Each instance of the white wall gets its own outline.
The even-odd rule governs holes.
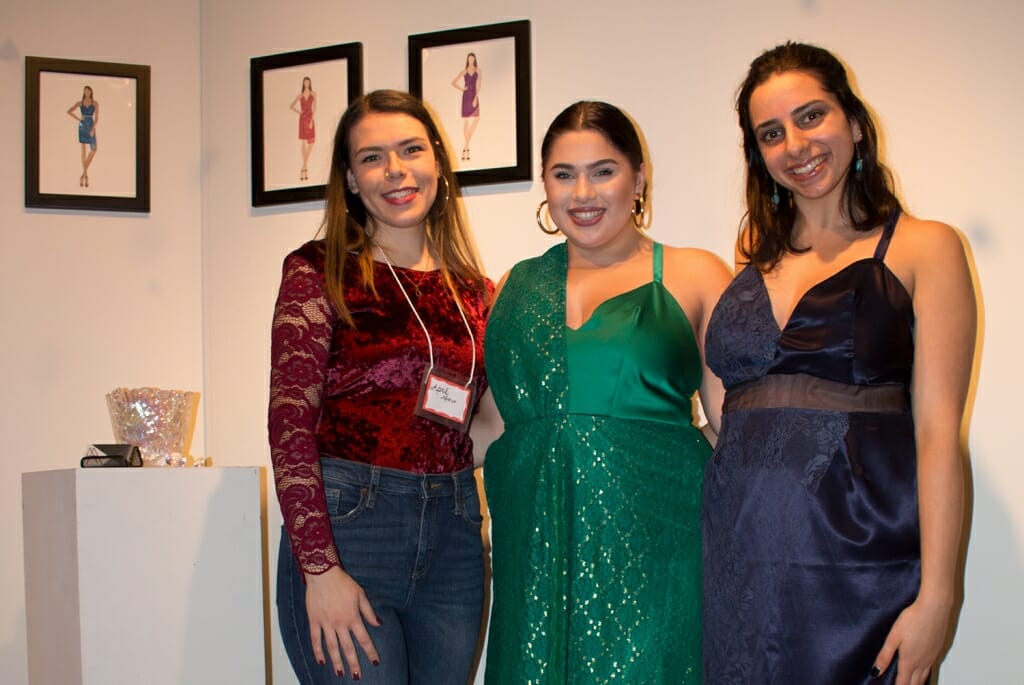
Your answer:
[[[68,0],[0,1],[0,117],[5,131],[0,137],[0,415],[0,522],[0,681],[12,685],[27,683],[20,477],[22,471],[75,467],[87,444],[113,440],[103,395],[117,387],[153,386],[203,390],[200,129],[201,131],[199,0],[171,3],[148,0],[101,0],[86,4]],[[26,55],[151,65],[152,71],[152,210],[149,215],[24,209],[24,76]],[[90,173],[94,179],[105,151],[101,108],[96,165]],[[205,440],[201,420],[193,444],[200,451]],[[73,122],[69,117],[68,144],[78,148]],[[169,515],[190,516],[186,510]]]
[[[203,390],[203,418],[193,452],[209,454],[218,465],[269,464],[265,420],[269,325],[282,257],[317,230],[321,203],[253,209],[249,199],[249,58],[351,41],[363,42],[366,88],[407,87],[406,35],[523,18],[533,23],[534,154],[547,123],[562,107],[579,98],[602,98],[625,107],[641,125],[653,155],[655,236],[667,242],[707,247],[727,258],[741,213],[739,140],[732,105],[735,88],[758,51],[790,37],[830,46],[851,64],[862,94],[879,114],[892,163],[912,212],[958,225],[971,242],[983,304],[984,342],[970,437],[974,485],[974,516],[961,625],[942,674],[946,684],[1024,681],[1024,668],[1015,655],[1024,600],[1024,465],[1016,458],[1011,409],[1024,379],[1014,348],[1024,320],[1015,296],[1017,257],[1024,249],[1014,190],[1023,149],[1014,122],[1024,103],[1017,74],[1024,66],[1024,48],[1016,35],[1024,16],[1017,0],[972,0],[834,3],[818,0],[679,2],[656,0],[549,3],[530,0],[380,4],[321,0],[290,4],[201,0],[181,8],[147,1],[97,0],[83,32],[81,4],[44,0],[12,20],[13,0],[3,0],[0,28],[0,120],[22,131],[24,54],[152,64],[154,98],[154,210],[145,217],[26,211],[21,205],[21,137],[0,135],[6,165],[0,165],[0,301],[4,332],[1,424],[8,447],[0,464],[0,515],[13,523],[0,532],[0,584],[21,588],[19,472],[71,464],[84,443],[110,436],[102,395],[117,385],[151,384]],[[532,223],[541,188],[537,182],[468,189],[466,206],[490,273],[498,277],[515,261],[552,243]],[[24,683],[24,605],[17,591],[0,597],[0,668],[5,682]],[[294,682],[273,626],[273,680],[279,684]],[[268,509],[272,569],[281,517],[271,493]],[[132,338],[98,342],[115,321],[132,328]],[[135,286],[126,292],[109,274],[124,268]],[[119,19],[130,11],[134,26],[121,31]],[[140,341],[163,356],[142,354]]]

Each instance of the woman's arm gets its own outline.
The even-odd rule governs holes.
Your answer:
[[[289,107],[293,111],[298,114],[301,114],[301,109],[297,106],[299,102],[301,97],[301,93],[295,97]]]
[[[98,101],[94,99],[93,101],[94,109],[93,113],[92,122],[91,135],[95,135],[96,126],[98,123],[100,116],[100,106]]]
[[[949,621],[953,612],[965,494],[964,465],[959,442],[973,361],[977,321],[976,301],[964,248],[958,234],[947,225],[904,217],[896,238],[906,237],[900,253],[911,255],[912,293],[915,316],[915,351],[911,392],[917,450],[918,499],[921,541],[921,584],[916,600],[899,615],[875,664],[879,671],[887,669],[895,652],[899,654],[897,685],[922,684],[938,662],[946,643]]]
[[[309,262],[295,254],[286,258],[280,291],[275,307],[272,329],[270,389],[268,429],[275,484],[291,548],[306,581],[306,603],[313,654],[321,664],[329,657],[336,673],[343,673],[347,662],[349,673],[359,672],[353,636],[371,660],[379,658],[363,622],[380,625],[362,588],[341,568],[326,506],[316,435],[335,318],[320,275]],[[327,643],[326,657],[322,646]]]
[[[491,389],[489,387],[480,398],[477,412],[473,419],[469,432],[473,443],[474,468],[483,465],[487,449],[504,432],[504,423],[495,403]]]
[[[81,101],[79,101],[74,104],[67,110],[67,114],[73,118],[77,121],[82,121],[82,117],[78,115],[76,111],[81,107]]]
[[[716,443],[721,424],[721,417],[725,391],[721,381],[708,367],[705,356],[705,339],[709,321],[716,305],[725,289],[731,281],[733,274],[721,259],[710,253],[705,253],[705,267],[701,271],[701,299],[702,309],[700,323],[697,333],[698,346],[701,357],[703,380],[699,393],[703,409],[708,422],[707,426],[713,433],[713,439],[709,439],[713,446]]]
[[[462,79],[466,73],[464,69],[459,71],[451,83],[452,87],[456,88],[458,90],[463,91],[466,89],[464,84],[460,84],[460,79]]]
[[[277,494],[296,558],[303,572],[318,574],[340,563],[330,529],[319,459],[316,434],[327,369],[328,358],[334,323],[333,312],[317,269],[299,254],[286,257],[272,324],[270,390],[268,417],[268,433]]]
[[[688,317],[695,337],[702,364],[702,381],[698,392],[702,408],[708,423],[701,429],[713,445],[719,431],[724,390],[720,380],[709,370],[704,357],[704,340],[708,323],[715,306],[733,276],[722,259],[707,251],[693,248],[679,249],[665,247],[665,259],[664,282]]]
[[[489,447],[504,431],[504,423],[493,397],[490,386],[485,393],[481,396],[477,413],[470,427],[470,433],[473,443],[474,468],[482,465]],[[497,284],[491,297],[491,306],[492,310],[510,274],[507,271]]]

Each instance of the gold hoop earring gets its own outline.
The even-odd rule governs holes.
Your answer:
[[[542,213],[549,201],[545,200],[538,205],[536,212],[536,221],[541,230],[547,235],[554,235],[560,232],[557,226],[553,229],[548,228],[542,217]],[[548,218],[550,218],[550,212],[548,212]]]
[[[631,216],[633,224],[636,229],[641,231],[645,229],[646,202],[643,194],[638,194],[635,198],[631,212]]]

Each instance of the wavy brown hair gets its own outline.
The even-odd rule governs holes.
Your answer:
[[[488,294],[478,253],[458,203],[459,188],[437,125],[421,100],[408,93],[392,90],[377,90],[359,97],[347,109],[341,118],[335,134],[330,173],[326,188],[326,210],[320,229],[324,235],[326,246],[325,281],[328,296],[335,307],[340,320],[354,328],[354,322],[344,299],[345,260],[349,253],[357,253],[362,282],[367,289],[376,294],[370,236],[367,232],[368,213],[360,197],[349,191],[346,174],[351,167],[350,135],[353,128],[367,115],[375,113],[396,113],[408,115],[423,124],[431,141],[439,169],[438,192],[425,220],[427,241],[437,259],[443,280],[459,303],[458,285],[478,291],[486,301]]]
[[[742,132],[746,169],[746,231],[738,246],[741,255],[760,270],[767,271],[774,267],[785,254],[803,252],[792,241],[792,231],[796,216],[791,191],[778,186],[779,201],[777,206],[770,201],[776,185],[765,165],[750,115],[750,101],[754,90],[775,75],[793,71],[804,72],[814,77],[824,90],[836,98],[848,120],[859,123],[863,137],[857,145],[863,166],[861,172],[855,172],[853,160],[843,189],[842,208],[845,217],[858,231],[867,231],[886,221],[893,211],[902,207],[895,193],[892,173],[879,159],[877,127],[865,104],[852,90],[845,68],[837,58],[825,49],[809,44],[787,42],[763,53],[752,62],[746,78],[738,91],[736,107]]]

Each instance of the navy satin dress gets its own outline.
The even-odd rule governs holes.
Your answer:
[[[857,261],[808,290],[781,331],[777,325],[762,276],[756,268],[746,267],[726,290],[709,323],[706,344],[707,363],[723,381],[727,391],[718,445],[706,471],[703,504],[704,566],[704,672],[707,685],[872,685],[896,681],[893,665],[879,680],[869,677],[874,660],[899,612],[915,599],[921,574],[916,482],[916,450],[909,395],[913,356],[914,313],[908,292],[883,261],[898,215],[884,226],[874,257]]]

